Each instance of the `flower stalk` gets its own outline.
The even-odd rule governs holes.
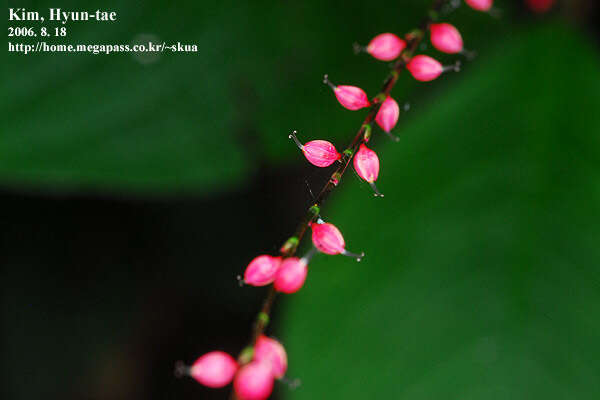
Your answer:
[[[293,243],[288,239],[280,249],[280,256],[285,257],[290,257],[294,255],[299,244],[310,226],[317,218],[324,202],[339,183],[360,145],[366,142],[365,138],[370,137],[373,123],[378,112],[382,102],[373,102],[369,109],[368,113],[355,136],[342,154],[338,168],[332,173],[331,177],[318,194],[313,204],[309,209],[299,224],[293,236]],[[442,7],[448,0],[435,0],[430,13],[417,30],[412,31],[408,36],[407,46],[401,53],[399,58],[394,64],[392,70],[386,79],[377,97],[385,99],[389,96],[398,79],[399,74],[411,59],[421,42],[428,27],[438,16]],[[265,315],[269,316],[277,296],[277,291],[270,285],[259,315]],[[267,324],[258,316],[253,327],[249,346],[253,346],[258,338],[263,334]]]
[[[379,159],[376,153],[366,146],[371,137],[374,122],[389,136],[397,142],[398,137],[389,133],[396,125],[400,111],[398,104],[390,95],[402,70],[408,70],[418,81],[431,81],[445,71],[458,70],[460,63],[444,67],[436,60],[428,56],[415,54],[422,40],[430,35],[435,48],[443,52],[453,54],[463,54],[462,39],[457,29],[448,24],[435,24],[441,15],[454,8],[449,0],[433,0],[432,6],[419,26],[408,33],[402,39],[391,33],[377,35],[366,47],[354,44],[356,53],[366,52],[378,60],[395,61],[380,91],[370,101],[364,91],[358,87],[346,85],[334,85],[325,74],[323,82],[331,88],[340,104],[348,110],[369,109],[357,132],[343,152],[338,153],[333,144],[323,140],[314,140],[304,144],[299,141],[295,131],[289,135],[310,163],[318,167],[337,166],[302,218],[293,234],[282,245],[277,256],[262,255],[257,257],[248,265],[244,278],[245,283],[255,286],[269,285],[266,296],[253,324],[248,345],[243,349],[235,361],[220,353],[209,353],[210,357],[201,358],[196,367],[196,379],[218,387],[233,380],[232,400],[263,400],[270,396],[274,379],[282,379],[287,367],[287,357],[281,344],[264,336],[278,293],[293,293],[301,288],[306,277],[308,262],[314,250],[301,259],[294,257],[300,244],[308,229],[312,228],[312,240],[316,249],[323,253],[332,255],[339,254],[355,257],[359,262],[365,253],[355,254],[346,251],[344,238],[339,230],[332,224],[323,222],[320,215],[323,204],[340,182],[348,167],[352,163],[358,175],[372,187],[376,196],[383,197],[375,185],[379,171]],[[491,7],[492,0],[467,0],[467,4],[482,11]],[[210,374],[203,365],[218,365],[218,373]],[[190,368],[179,366],[177,370],[180,374],[190,374]]]

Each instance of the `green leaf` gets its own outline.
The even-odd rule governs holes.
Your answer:
[[[589,114],[600,107],[600,63],[596,52],[583,35],[553,24],[542,29],[514,31],[502,44],[467,67],[461,77],[449,83],[441,83],[420,102],[421,111],[396,130],[403,139],[397,145],[381,137],[374,146],[380,154],[382,170],[377,184],[386,198],[373,198],[367,185],[358,183],[349,173],[343,188],[322,211],[323,217],[341,228],[349,251],[365,251],[367,255],[360,264],[342,256],[318,256],[312,261],[305,289],[285,300],[282,338],[289,352],[290,376],[300,378],[304,384],[286,397],[294,399],[556,399],[561,398],[596,399],[600,397],[600,318],[600,164],[600,117]]]

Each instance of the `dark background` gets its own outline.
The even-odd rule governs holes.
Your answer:
[[[65,43],[129,43],[146,34],[168,42],[196,43],[201,51],[141,60],[129,54],[6,54],[0,141],[3,399],[127,399],[226,398],[228,390],[208,390],[189,379],[175,380],[172,366],[218,348],[236,355],[248,339],[250,326],[265,290],[237,286],[236,277],[256,254],[275,251],[294,229],[306,206],[330,173],[309,166],[286,136],[295,128],[303,139],[329,138],[341,150],[362,122],[365,113],[343,110],[320,80],[324,72],[336,83],[357,84],[373,95],[386,75],[388,64],[352,54],[352,46],[386,30],[402,34],[419,23],[429,3],[418,1],[388,1],[122,2],[93,3],[32,1],[8,5],[42,11],[51,6],[74,10],[102,8],[119,12],[116,24],[72,23]],[[403,138],[398,145],[377,132],[372,142],[383,162],[379,186],[387,197],[376,200],[350,171],[322,215],[341,228],[350,250],[368,253],[361,265],[341,257],[316,256],[304,290],[277,303],[270,333],[280,337],[289,352],[290,374],[304,382],[295,392],[277,384],[277,394],[297,398],[458,398],[465,399],[566,398],[591,399],[600,396],[600,274],[598,245],[600,214],[600,81],[598,49],[598,10],[593,1],[561,2],[547,15],[532,14],[521,1],[497,1],[502,19],[461,7],[444,19],[460,28],[467,46],[480,54],[460,72],[423,85],[402,74],[393,96],[412,105],[394,132]],[[428,46],[421,50],[448,63],[457,57],[439,55]]]

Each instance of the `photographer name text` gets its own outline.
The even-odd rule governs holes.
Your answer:
[[[148,35],[139,34],[124,41],[97,42],[78,40],[77,36],[71,37],[71,28],[78,23],[97,26],[91,30],[102,29],[114,30],[118,17],[118,12],[108,9],[68,10],[60,8],[48,8],[47,12],[40,9],[36,10],[21,8],[8,8],[8,52],[25,55],[36,53],[86,53],[95,54],[132,53],[143,62],[149,62],[156,59],[151,57],[141,58],[140,54],[146,53],[155,55],[169,51],[175,53],[198,53],[198,46],[193,43],[182,43],[178,41],[172,41],[160,40],[157,35],[152,34]]]
[[[44,22],[45,20],[59,22],[65,25],[67,22],[86,21],[113,22],[117,20],[117,13],[114,11],[98,9],[94,11],[66,11],[60,8],[49,8],[46,18],[37,11],[32,11],[25,8],[8,8],[9,15],[7,20],[12,21],[37,21]]]

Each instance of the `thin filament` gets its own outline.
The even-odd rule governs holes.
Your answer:
[[[365,255],[364,251],[359,254],[357,254],[344,250],[341,254],[345,256],[355,258],[357,262],[360,262]]]
[[[191,368],[183,363],[182,361],[176,361],[175,366],[174,373],[175,377],[179,378],[190,375],[190,372]]]
[[[442,71],[444,72],[451,71],[459,72],[460,71],[461,63],[459,60],[457,60],[454,65],[452,65],[444,66]]]
[[[331,89],[335,91],[336,87],[328,78],[328,74],[325,74],[323,79],[323,83],[327,84]]]
[[[374,192],[374,196],[377,197],[384,197],[384,196],[377,188],[375,184],[375,182],[369,182],[369,184]]]
[[[296,136],[297,132],[295,129],[289,136],[289,138],[293,140],[298,147],[298,148],[302,150],[304,147],[302,143],[298,140]]]

